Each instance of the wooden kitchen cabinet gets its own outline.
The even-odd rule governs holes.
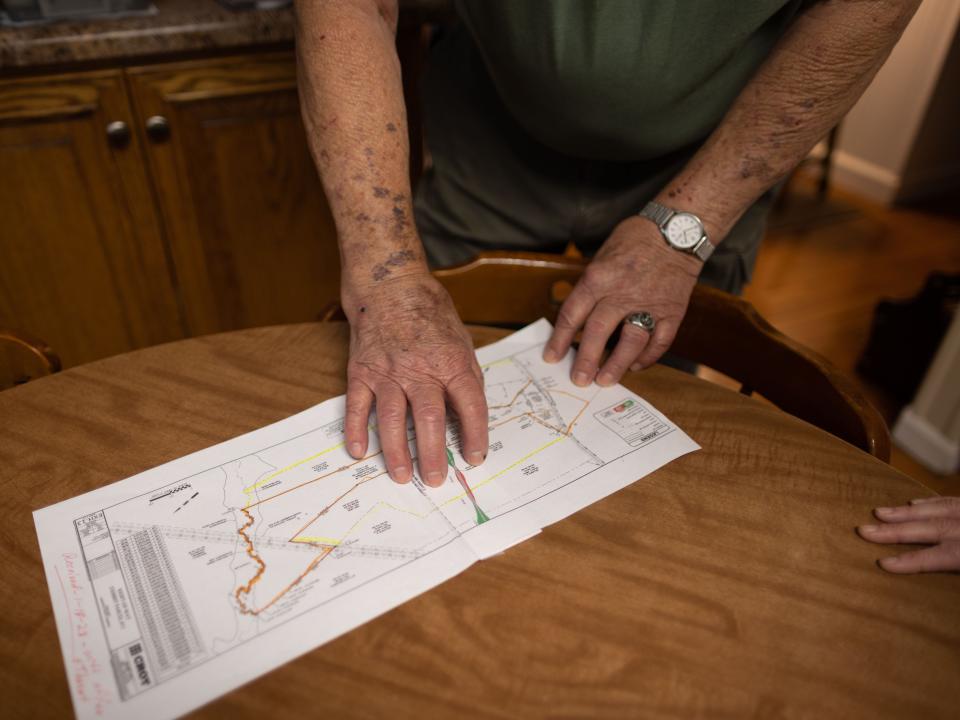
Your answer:
[[[288,52],[159,64],[142,67],[0,81],[0,325],[24,330],[49,342],[68,366],[175,338],[253,326],[310,320],[339,295],[339,261],[334,225],[308,149],[299,111],[294,56]]]
[[[166,229],[189,333],[199,334],[259,325],[312,320],[326,304],[339,298],[339,260],[334,226],[308,147],[300,116],[296,84],[296,69],[292,53],[280,53],[132,68],[126,73],[140,122],[138,127],[148,159]]]
[[[139,138],[132,132],[135,122],[121,70],[112,70],[51,77],[0,81],[0,325],[23,329],[48,341],[67,366],[140,347],[181,337],[183,330],[162,238],[162,233],[144,164]]]

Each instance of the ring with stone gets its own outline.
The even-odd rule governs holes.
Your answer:
[[[635,326],[648,332],[653,332],[656,322],[653,316],[649,313],[645,311],[641,311],[627,316],[624,321],[624,322]]]

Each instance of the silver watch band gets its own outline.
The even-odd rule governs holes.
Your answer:
[[[662,228],[671,217],[675,214],[674,210],[654,201],[649,201],[640,214],[652,220]]]
[[[672,209],[654,201],[649,201],[639,214],[655,222],[663,234],[666,223],[677,213]],[[705,233],[697,245],[687,251],[681,250],[683,252],[688,252],[698,257],[701,261],[706,262],[715,250],[715,246],[710,242]]]

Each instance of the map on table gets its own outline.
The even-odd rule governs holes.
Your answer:
[[[143,719],[176,716],[197,707],[436,586],[479,561],[532,537],[544,527],[631,483],[698,446],[664,416],[624,386],[579,388],[569,381],[572,353],[561,363],[548,366],[540,357],[552,327],[543,320],[479,351],[489,408],[490,448],[485,464],[473,468],[462,459],[455,421],[447,428],[448,477],[439,489],[427,488],[418,478],[399,486],[388,478],[374,426],[367,455],[358,461],[345,452],[343,437],[344,397],[334,398],[277,423],[34,513],[34,517],[76,714],[79,718],[133,716]]]

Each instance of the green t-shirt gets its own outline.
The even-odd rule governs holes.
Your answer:
[[[527,132],[544,144],[571,156],[619,161],[636,161],[656,158],[704,139],[720,121],[722,116],[807,0],[457,0],[457,9],[478,46],[488,72],[507,110]]]

